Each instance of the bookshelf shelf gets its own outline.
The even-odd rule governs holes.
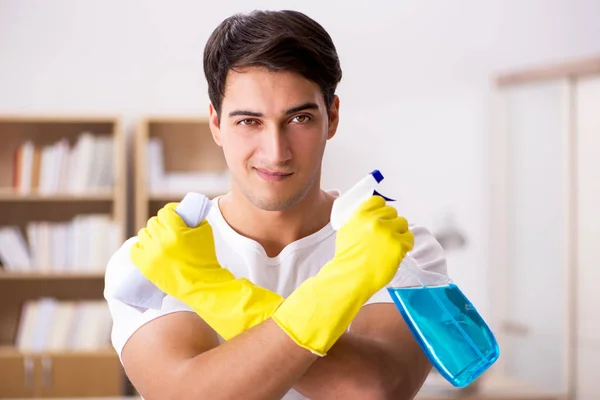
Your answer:
[[[61,280],[65,279],[69,280],[92,279],[104,279],[104,272],[80,273],[40,273],[32,272],[28,273],[14,272],[0,272],[0,280]]]
[[[124,375],[118,356],[110,346],[106,315],[108,311],[103,297],[105,265],[115,246],[123,243],[126,233],[126,199],[127,177],[125,165],[125,142],[119,118],[112,116],[52,116],[0,115],[0,258],[0,320],[0,397],[87,397],[120,396],[123,390]],[[24,351],[38,348],[39,352]]]
[[[229,188],[229,179],[227,166],[221,148],[213,141],[207,117],[177,116],[171,117],[159,116],[157,117],[147,117],[140,120],[136,134],[135,147],[135,211],[134,232],[146,225],[147,220],[168,202],[181,201],[187,192],[198,192],[212,198],[226,193]]]
[[[148,197],[148,201],[155,202],[160,202],[162,203],[174,201],[179,201],[183,199],[187,192],[183,192],[179,193],[160,193],[152,194]],[[194,189],[197,191],[205,195],[210,198],[213,198],[224,194],[224,192],[216,192],[204,191],[200,189]]]
[[[23,351],[14,346],[0,346],[0,358],[20,356],[29,357],[48,357],[59,356],[75,358],[84,356],[89,357],[114,357],[114,349],[110,348],[91,350],[61,351],[51,351],[37,352]]]
[[[28,202],[33,201],[56,202],[60,201],[65,202],[95,202],[93,201],[109,202],[114,200],[114,194],[110,192],[89,193],[83,194],[61,193],[46,194],[42,193],[21,194],[16,190],[12,189],[2,188],[0,191],[0,202]]]

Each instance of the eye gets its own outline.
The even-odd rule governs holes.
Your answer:
[[[236,123],[237,125],[250,126],[257,124],[257,121],[254,119],[247,118],[241,120]]]
[[[306,123],[311,120],[311,116],[310,115],[302,114],[304,115],[299,115],[292,118],[292,122],[302,124]]]

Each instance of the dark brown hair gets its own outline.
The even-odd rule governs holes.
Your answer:
[[[236,14],[224,20],[214,31],[209,38],[204,51],[204,70],[208,85],[208,93],[211,102],[220,117],[222,101],[224,95],[226,78],[229,70],[244,67],[258,66],[273,71],[293,71],[316,83],[320,87],[324,97],[324,102],[328,111],[333,99],[337,85],[341,81],[342,73],[336,49],[330,36],[321,25],[304,14],[296,11],[282,10],[284,11],[256,11],[246,14]]]

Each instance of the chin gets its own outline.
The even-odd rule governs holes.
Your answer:
[[[299,194],[291,195],[290,194],[268,195],[252,194],[246,196],[253,205],[260,209],[267,211],[284,211],[293,207],[301,201],[304,196],[305,192],[300,192]]]
[[[291,200],[285,197],[280,198],[262,197],[257,199],[254,199],[253,204],[257,207],[265,211],[284,211],[294,206],[297,202]]]

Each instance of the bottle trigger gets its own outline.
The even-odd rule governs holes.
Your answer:
[[[378,192],[379,191],[374,190],[373,193],[373,195],[376,195],[381,197],[385,199],[383,200],[390,201],[396,201],[396,200],[389,198],[385,196]]]

